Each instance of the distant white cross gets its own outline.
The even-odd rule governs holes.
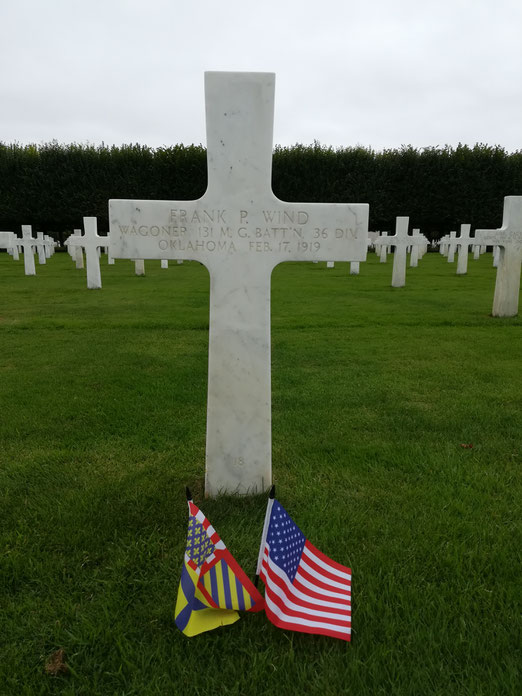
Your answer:
[[[25,275],[28,276],[32,276],[36,275],[34,256],[34,250],[36,239],[32,237],[32,227],[29,225],[22,225],[22,238],[18,240],[18,244],[23,248]]]
[[[47,255],[46,254],[46,243],[44,239],[44,232],[37,232],[37,239],[35,243],[36,247],[39,265],[46,264]]]
[[[388,232],[384,232],[376,239],[375,243],[376,253],[378,253],[380,258],[380,263],[385,263],[387,258],[387,251],[388,249],[387,244]]]
[[[447,260],[449,263],[453,263],[456,249],[456,239],[457,235],[456,231],[451,231],[449,236],[447,248]]]
[[[427,245],[428,240],[424,235],[419,232],[421,231],[417,228],[412,230],[412,237],[417,238],[420,240],[418,244],[416,243],[411,245],[410,267],[418,267],[418,262],[419,260],[425,252]]]
[[[396,228],[395,235],[387,237],[387,244],[391,246],[395,247],[393,264],[392,279],[391,287],[404,287],[406,280],[406,268],[407,248],[421,245],[424,243],[421,235],[410,236],[408,233],[409,217],[396,217]]]
[[[492,312],[493,316],[506,317],[515,316],[518,312],[518,307],[522,258],[522,196],[506,196],[504,200],[503,220],[501,228],[494,230],[475,230],[476,242],[482,245],[498,245],[500,250]]]
[[[98,249],[107,243],[107,237],[98,235],[97,232],[97,221],[96,217],[83,217],[85,235],[76,235],[68,239],[69,243],[81,249],[83,248],[85,252],[87,271],[87,287],[90,289],[99,289],[102,287],[100,267],[100,258],[98,253]]]
[[[467,274],[468,260],[468,253],[469,247],[475,243],[475,238],[471,237],[470,233],[471,229],[471,224],[461,224],[460,233],[456,240],[456,245],[458,249],[458,257],[456,275],[463,275]]]
[[[74,229],[74,234],[69,236],[65,242],[65,244],[68,248],[70,256],[75,262],[76,269],[80,270],[84,269],[84,264],[83,249],[81,244],[82,230],[80,229]]]

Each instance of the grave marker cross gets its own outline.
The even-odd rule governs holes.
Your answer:
[[[43,232],[37,232],[37,238],[35,244],[38,258],[38,262],[40,265],[45,264],[47,259],[45,251],[45,247],[46,245]]]
[[[19,245],[23,248],[25,276],[32,276],[36,275],[36,272],[34,256],[34,248],[37,240],[32,237],[32,229],[31,225],[22,225],[22,238],[17,240]]]
[[[215,496],[221,492],[251,493],[266,490],[271,482],[270,295],[270,277],[274,266],[285,261],[364,261],[367,255],[368,204],[319,204],[287,203],[276,198],[271,189],[272,143],[275,77],[272,73],[205,73],[208,187],[202,198],[194,201],[161,201],[113,200],[109,202],[110,250],[114,258],[175,259],[195,259],[207,266],[210,276],[210,318],[205,490],[207,495]]]
[[[475,240],[474,238],[470,236],[471,226],[470,224],[461,224],[460,234],[456,241],[456,245],[458,249],[458,257],[456,274],[461,275],[467,274],[468,262],[468,254],[469,246],[474,244]]]
[[[451,231],[448,239],[447,252],[447,257],[448,263],[454,263],[454,257],[456,249],[456,236],[457,234],[455,230]]]
[[[494,230],[476,230],[474,235],[479,245],[500,245],[500,253],[498,262],[492,316],[515,316],[518,312],[518,304],[522,258],[522,196],[508,196],[504,198],[503,222],[501,228]]]
[[[82,233],[82,229],[74,229],[74,234],[69,236],[66,241],[65,244],[68,248],[70,256],[74,260],[76,269],[81,271],[84,267],[83,249],[81,243]]]
[[[77,248],[85,250],[87,273],[87,287],[90,289],[98,289],[102,287],[100,267],[100,261],[98,253],[98,249],[106,244],[107,240],[106,236],[101,236],[97,234],[97,217],[83,217],[85,235],[75,235],[69,238],[69,242]]]
[[[409,236],[408,231],[409,217],[396,217],[396,230],[395,235],[387,237],[387,244],[395,247],[392,274],[392,287],[404,287],[406,280],[406,264],[407,248],[423,244],[423,239],[421,235]]]

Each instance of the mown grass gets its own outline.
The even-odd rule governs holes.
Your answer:
[[[23,264],[0,254],[0,457],[1,581],[0,693],[9,695],[284,694],[518,694],[521,682],[522,343],[521,320],[490,318],[494,279],[490,254],[471,264],[465,278],[436,253],[426,256],[417,269],[408,269],[406,288],[391,289],[391,261],[382,266],[372,254],[357,277],[349,276],[347,263],[327,271],[324,264],[287,264],[274,269],[272,289],[273,470],[279,499],[314,544],[353,570],[353,643],[277,630],[261,615],[246,615],[235,625],[188,640],[174,626],[173,613],[185,542],[187,515],[183,486],[191,484],[195,498],[248,574],[254,573],[266,497],[203,499],[208,326],[208,273],[199,263],[186,263],[161,270],[158,263],[147,262],[147,277],[136,278],[131,262],[102,263],[103,291],[87,291],[84,277],[65,254],[55,256],[31,278],[23,276]],[[53,677],[44,671],[47,658],[63,648],[69,673]]]

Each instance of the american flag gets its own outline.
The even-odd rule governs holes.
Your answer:
[[[265,610],[268,618],[274,625],[289,630],[317,634],[322,634],[350,641],[351,633],[351,570],[327,557],[309,542],[278,501],[269,500],[261,547],[259,573],[265,585]]]

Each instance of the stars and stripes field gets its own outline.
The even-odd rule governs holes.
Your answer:
[[[103,290],[87,291],[85,277],[65,254],[57,254],[31,278],[23,276],[23,263],[0,253],[0,690],[1,696],[261,695],[519,695],[521,682],[522,320],[490,318],[495,276],[490,253],[470,263],[464,278],[438,254],[427,254],[416,269],[408,269],[406,288],[391,289],[391,267],[371,255],[358,276],[349,276],[348,264],[288,264],[277,267],[272,275],[272,393],[274,501],[268,516],[268,496],[206,500],[203,494],[208,347],[208,272],[198,263],[171,264],[168,270],[146,261],[146,277],[135,277],[132,262],[102,260]],[[199,633],[198,621],[208,612],[221,612],[217,628]],[[264,609],[255,612],[257,596],[252,584],[259,560]],[[185,485],[192,489],[194,508],[187,508]]]

